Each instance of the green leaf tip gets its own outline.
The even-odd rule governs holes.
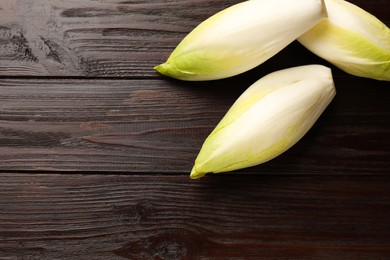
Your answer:
[[[192,73],[184,71],[181,70],[176,67],[167,61],[168,62],[166,62],[154,67],[154,69],[164,76],[168,76],[169,77],[186,81],[193,80],[195,79],[191,79],[192,75]]]
[[[163,75],[168,76],[171,74],[171,65],[167,63],[163,63],[159,65],[154,67],[155,70],[159,72],[159,73]]]
[[[201,172],[196,171],[195,166],[192,169],[192,170],[190,174],[190,178],[193,179],[198,179],[204,176],[207,173]]]

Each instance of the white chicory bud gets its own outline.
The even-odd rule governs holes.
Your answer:
[[[330,68],[320,65],[307,65],[282,70],[269,74],[256,82],[243,93],[230,109],[225,116],[205,141],[196,160],[190,176],[194,179],[199,178],[210,172],[217,173],[231,171],[256,165],[268,161],[284,152],[301,139],[313,125],[334,97],[336,93]]]
[[[191,81],[212,80],[230,77],[247,71],[259,65],[273,56],[324,18],[325,10],[323,0],[249,0],[232,6],[214,15],[202,23],[186,36],[173,52],[165,63],[155,67],[160,73],[178,79]]]
[[[322,21],[298,39],[301,44],[314,53],[348,73],[353,75],[381,80],[390,80],[390,30],[385,24],[369,13],[357,6],[342,0],[325,0],[325,3],[328,17]]]

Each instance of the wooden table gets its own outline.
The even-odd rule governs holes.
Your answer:
[[[164,61],[181,39],[201,21],[240,0],[157,1],[83,0],[0,0],[0,259],[284,259],[390,259],[390,83],[350,76],[310,53],[297,43],[292,44],[266,63],[245,74],[229,79],[211,82],[182,82],[164,77],[152,70],[154,66]],[[188,176],[195,158],[204,140],[235,100],[249,85],[262,76],[279,69],[318,62],[333,69],[338,95],[314,127],[297,145],[281,156],[265,164],[232,173],[208,176],[199,180],[190,180]],[[390,5],[388,0],[352,0],[390,26]]]

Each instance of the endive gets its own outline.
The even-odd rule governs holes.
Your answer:
[[[321,20],[325,15],[323,0],[250,0],[232,6],[214,15],[202,23],[186,36],[173,52],[165,63],[154,68],[164,75],[183,80],[199,81],[225,78],[242,73],[259,65],[277,53]]]
[[[205,141],[196,160],[190,176],[192,178],[199,178],[209,172],[217,173],[230,171],[252,166],[265,162],[281,154],[297,142],[313,125],[334,97],[336,93],[330,68],[320,65],[307,65],[286,69],[271,73],[257,81],[245,91],[233,105],[221,121]]]
[[[342,0],[325,0],[325,3],[328,17],[322,21],[298,39],[305,47],[317,55],[327,60],[346,72],[358,76],[382,80],[390,80],[390,29],[374,16],[357,6]]]

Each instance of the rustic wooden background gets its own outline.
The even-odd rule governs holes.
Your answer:
[[[338,95],[314,127],[297,145],[281,156],[268,163],[249,169],[192,180],[188,176],[195,158],[205,138],[235,100],[250,84],[267,73],[292,66],[315,63],[330,65],[294,43],[266,63],[245,74],[229,79],[211,82],[183,82],[166,78],[156,73],[152,67],[163,62],[184,36],[200,22],[220,10],[241,1],[197,0],[130,0],[0,0],[0,259],[302,259],[390,259],[390,102],[389,83],[350,76],[332,66]],[[351,0],[390,25],[390,0]]]

